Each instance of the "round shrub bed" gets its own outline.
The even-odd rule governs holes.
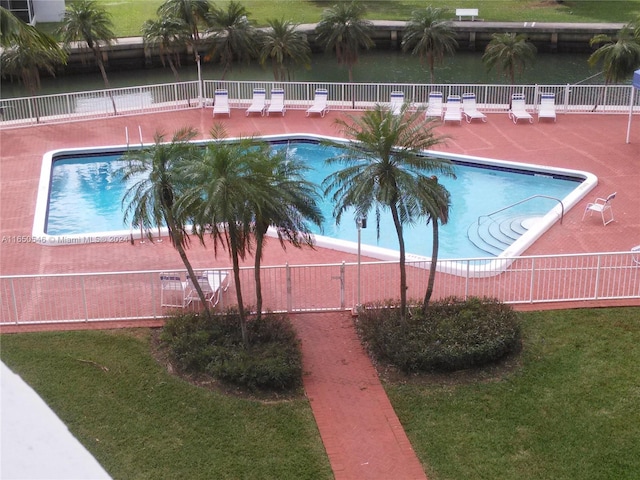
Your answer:
[[[520,328],[518,314],[509,306],[494,299],[482,298],[458,299],[454,297],[431,303],[425,315],[420,309],[410,309],[405,319],[401,319],[399,309],[392,304],[369,306],[358,315],[356,327],[361,339],[375,359],[393,365],[405,373],[451,371],[482,366],[494,362],[519,349],[520,345]]]
[[[228,311],[223,315],[209,316],[190,314],[177,316],[167,321],[161,335],[161,341],[167,347],[171,360],[180,371],[188,373],[207,374],[226,383],[252,390],[262,390],[282,392],[291,391],[302,385],[302,357],[299,343],[292,325],[286,317],[273,314],[265,315],[259,320],[248,320],[247,325],[250,346],[246,349],[242,342],[238,312]]]

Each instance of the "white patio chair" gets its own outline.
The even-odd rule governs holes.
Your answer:
[[[605,226],[615,220],[614,219],[613,212],[611,207],[611,203],[616,196],[617,192],[614,192],[606,198],[597,198],[591,203],[587,204],[582,217],[583,221],[588,211],[590,213],[590,217],[594,212],[600,213],[604,226]],[[609,212],[610,218],[606,220],[606,212]]]
[[[508,113],[509,117],[516,123],[521,119],[529,120],[529,123],[533,123],[533,118],[531,114],[526,110],[526,100],[524,94],[512,94],[512,103],[511,108]]]
[[[446,107],[443,119],[445,123],[449,121],[454,122],[458,122],[460,125],[462,121],[461,98],[459,95],[449,95],[447,98]]]
[[[556,119],[555,93],[542,93],[540,103],[538,109],[538,123],[541,118],[548,118],[552,119],[555,123]]]
[[[284,89],[271,89],[271,100],[269,106],[267,110],[267,117],[271,113],[280,113],[284,116],[286,109],[284,102]]]
[[[213,111],[213,118],[217,114],[227,114],[230,118],[230,110],[228,100],[228,91],[225,89],[217,89],[215,92],[215,97]]]
[[[254,88],[253,91],[253,96],[252,103],[246,111],[246,117],[251,113],[260,113],[263,117],[265,112],[266,106],[266,90],[263,88]]]
[[[323,118],[328,109],[327,101],[328,99],[328,90],[320,88],[315,90],[314,101],[312,106],[306,110],[306,117],[313,113],[319,113]]]
[[[443,93],[434,91],[429,93],[429,97],[427,107],[425,114],[426,118],[433,117],[437,117],[442,119],[443,113]]]
[[[404,103],[404,92],[400,91],[393,91],[390,95],[390,109],[393,115],[398,115],[401,113],[402,107]]]
[[[191,294],[191,289],[187,282],[182,280],[180,275],[176,273],[163,273],[160,274],[161,290],[161,307],[169,307],[184,308],[192,302],[193,298]]]
[[[487,121],[486,115],[481,112],[477,109],[476,97],[476,93],[464,93],[462,96],[463,113],[465,116],[467,123],[471,123],[472,119],[479,119],[483,122]]]
[[[222,292],[226,292],[229,286],[229,272],[224,270],[210,270],[204,272],[207,280],[210,287],[214,293],[210,302],[212,306],[216,306],[219,302],[222,294]]]

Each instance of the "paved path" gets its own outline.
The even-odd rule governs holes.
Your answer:
[[[382,480],[427,479],[424,472],[382,386],[375,370],[357,338],[350,313],[299,314],[293,317],[293,322],[302,340],[303,360],[305,372],[304,387],[312,409],[335,476],[336,480]]]

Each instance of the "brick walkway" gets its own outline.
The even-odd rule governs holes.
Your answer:
[[[616,221],[604,228],[599,221],[582,220],[582,204],[568,212],[562,225],[555,225],[525,253],[530,254],[574,253],[605,251],[627,251],[640,241],[640,119],[634,119],[630,145],[624,143],[628,117],[624,115],[559,115],[557,123],[513,124],[505,114],[490,115],[487,123],[442,126],[438,129],[451,139],[441,149],[464,154],[586,170],[598,175],[600,183],[584,202],[618,191],[614,206]],[[403,479],[426,478],[372,366],[357,340],[348,314],[310,314],[293,316],[302,341],[305,370],[305,388],[333,469],[337,479]],[[170,134],[179,127],[191,125],[199,129],[204,139],[213,124],[210,109],[105,119],[62,125],[46,125],[30,128],[0,131],[0,234],[4,237],[31,235],[42,154],[58,148],[123,144],[125,127],[132,131],[141,126],[145,142],[151,142],[153,133],[159,129]],[[168,242],[137,248],[126,245],[95,244],[54,247],[5,243],[0,246],[0,274],[25,274],[182,268],[180,261]],[[233,111],[231,119],[222,119],[230,135],[298,133],[338,134],[332,122],[339,114],[331,111],[325,118],[306,118],[303,111],[288,111],[285,117],[245,117],[244,112]],[[288,249],[285,253],[273,242],[274,247],[267,250],[264,265],[294,264],[353,261],[353,256],[325,249]],[[190,251],[195,265],[228,266],[226,258],[214,259],[211,252],[194,245]],[[610,302],[614,305],[640,304],[634,301]],[[536,309],[563,306],[557,304],[549,306],[535,305]],[[588,305],[573,303],[571,307]],[[123,326],[114,324],[100,327]]]

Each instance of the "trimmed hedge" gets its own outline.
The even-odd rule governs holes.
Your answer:
[[[167,321],[163,329],[161,340],[168,348],[171,359],[179,370],[189,373],[208,374],[226,383],[254,390],[289,391],[296,389],[302,384],[302,358],[299,341],[291,323],[286,317],[273,314],[265,315],[259,320],[249,320],[247,324],[250,346],[245,349],[241,337],[239,318],[237,311],[229,311],[225,314],[208,317],[203,315],[189,314],[177,316]]]
[[[356,327],[361,339],[366,345],[373,357],[380,361],[394,365],[405,373],[451,371],[482,366],[496,361],[520,348],[521,336],[518,314],[509,306],[494,299],[484,298],[471,298],[465,301],[452,297],[431,303],[425,315],[418,309],[411,309],[403,322],[397,307],[391,304],[371,306],[363,310],[358,317]]]

